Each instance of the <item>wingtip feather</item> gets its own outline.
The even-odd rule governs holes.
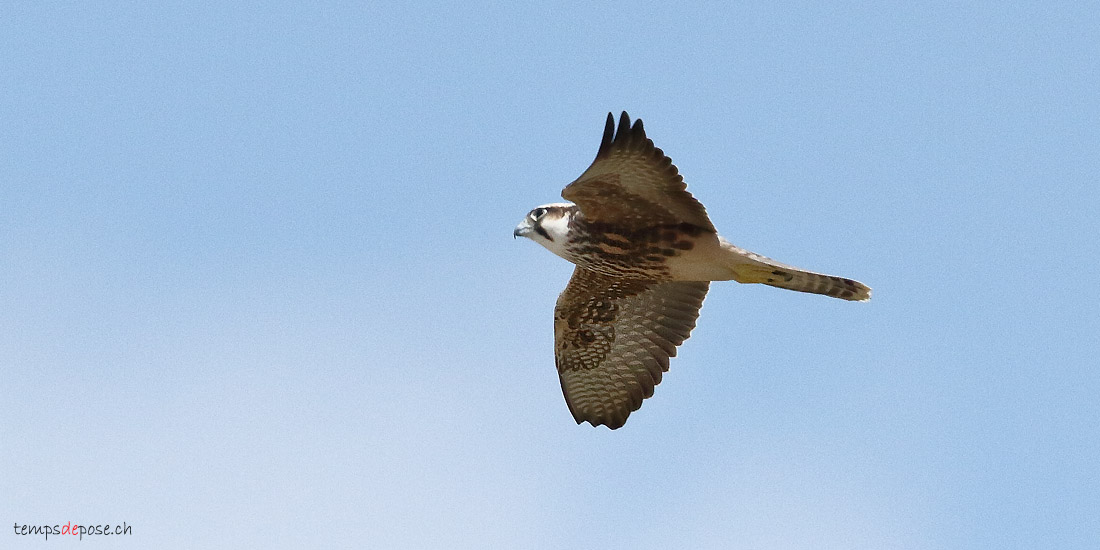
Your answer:
[[[596,156],[597,159],[603,157],[611,147],[614,141],[615,135],[615,121],[613,113],[609,112],[606,120],[604,132],[601,143]]]

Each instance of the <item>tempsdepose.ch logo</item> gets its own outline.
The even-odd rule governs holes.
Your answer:
[[[85,535],[93,536],[114,535],[132,535],[132,527],[125,522],[119,525],[102,524],[98,525],[84,525],[68,522],[63,525],[59,524],[49,525],[14,524],[14,534],[19,535],[44,535],[47,541],[50,535],[59,536],[78,536],[78,540],[82,540]]]

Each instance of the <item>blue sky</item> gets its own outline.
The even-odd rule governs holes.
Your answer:
[[[96,541],[106,547],[161,548],[563,548],[1096,548],[1100,543],[1099,270],[1100,14],[1094,6],[1053,3],[758,4],[749,6],[564,3],[536,6],[236,2],[8,4],[0,8],[0,454],[0,517],[6,524],[129,523],[134,535]],[[572,266],[510,232],[530,207],[553,201],[593,158],[608,110],[641,117],[729,241],[788,263],[863,280],[876,290],[868,305],[727,282],[713,285],[696,328],[653,397],[617,432],[574,425],[560,393],[552,352],[552,308]],[[48,542],[7,532],[0,547],[32,548]]]

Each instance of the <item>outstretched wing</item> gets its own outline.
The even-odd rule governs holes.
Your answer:
[[[558,299],[555,311],[555,343],[556,363],[565,399],[577,424],[588,420],[593,426],[604,424],[613,430],[623,425],[630,413],[638,409],[645,398],[650,397],[669,365],[669,358],[675,355],[677,346],[687,339],[696,321],[710,282],[658,282],[615,278],[577,267],[568,285]]]
[[[636,120],[632,127],[627,113],[623,112],[616,133],[613,115],[609,113],[602,142],[593,163],[580,177],[565,188],[562,197],[576,203],[589,220],[613,224],[629,229],[639,229],[656,225],[688,223],[710,231],[715,230],[703,206],[687,190],[682,177],[670,159],[646,137],[642,121]]]

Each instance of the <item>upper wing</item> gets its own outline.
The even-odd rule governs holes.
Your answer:
[[[631,412],[639,408],[644,398],[651,396],[678,345],[688,338],[698,316],[710,282],[659,282],[612,278],[577,266],[567,287],[559,297],[555,311],[555,343],[556,363],[566,401],[577,423],[588,421],[594,426],[604,424],[613,429],[621,427]]]
[[[629,116],[623,111],[616,134],[613,116],[609,112],[602,143],[593,163],[580,177],[565,188],[562,193],[563,198],[575,202],[588,220],[612,223],[632,229],[661,225],[688,223],[714,232],[714,228],[703,206],[687,190],[682,177],[670,159],[646,137],[642,121],[637,119],[631,127]]]

